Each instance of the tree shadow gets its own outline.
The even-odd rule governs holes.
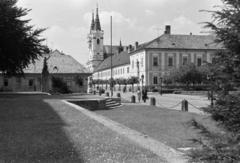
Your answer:
[[[30,98],[22,98],[16,99],[0,99],[0,161],[7,162],[76,162],[80,163],[84,162],[83,156],[81,156],[80,152],[75,149],[73,144],[65,133],[63,127],[67,125],[59,116],[54,110],[51,106],[44,102],[40,99]]]

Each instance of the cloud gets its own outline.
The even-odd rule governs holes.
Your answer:
[[[155,15],[155,12],[152,10],[147,9],[146,8],[145,13],[147,16],[151,16]]]
[[[127,25],[124,27],[130,27],[134,26],[135,22],[135,20],[125,17],[124,15],[119,12],[113,11],[103,11],[99,13],[100,21],[103,26],[109,26],[110,22],[110,16],[112,16],[113,25],[114,24],[121,25]],[[92,13],[88,12],[86,13],[85,13],[83,17],[86,23],[90,24],[92,17]]]
[[[197,23],[196,23],[184,16],[180,16],[178,17],[177,17],[170,21],[165,22],[164,25],[171,25],[172,27],[172,31],[174,31],[174,33],[180,33],[178,34],[184,33],[186,33],[184,34],[192,32],[198,35],[201,30],[201,25]]]
[[[33,4],[37,5],[35,6],[42,5],[46,4],[47,6],[51,5],[51,7],[58,6],[65,6],[78,7],[82,7],[90,3],[89,0],[60,0],[62,1],[56,0],[50,0],[52,1],[47,0],[18,0],[17,4],[21,6],[27,7],[31,7],[32,5]],[[32,2],[34,1],[34,3]]]

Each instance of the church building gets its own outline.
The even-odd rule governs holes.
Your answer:
[[[102,62],[111,55],[111,46],[109,45],[104,45],[104,32],[101,28],[100,20],[99,18],[98,7],[96,10],[96,15],[94,19],[94,13],[92,13],[92,19],[90,28],[90,32],[88,35],[88,40],[89,58],[87,63],[87,67],[90,72],[95,72]],[[118,46],[112,46],[112,53],[114,54],[118,54],[125,50],[126,50],[127,47],[122,45],[120,40],[120,45]]]
[[[170,25],[166,25],[164,33],[160,36],[143,44],[135,43],[134,46],[130,45],[128,47],[118,46],[114,47],[111,65],[111,59],[106,51],[106,47],[103,43],[104,33],[101,29],[99,16],[97,8],[95,20],[93,15],[89,38],[89,58],[88,67],[92,74],[92,80],[109,80],[111,77],[111,67],[112,65],[112,71],[113,79],[136,77],[138,78],[142,86],[158,86],[162,78],[173,69],[176,69],[185,64],[193,63],[197,66],[200,66],[206,63],[211,63],[216,51],[222,48],[222,47],[214,42],[215,38],[213,35],[193,35],[192,33],[188,34],[172,34]],[[114,49],[117,47],[118,50]]]

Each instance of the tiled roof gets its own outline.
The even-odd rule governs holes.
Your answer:
[[[138,51],[144,49],[149,49],[153,48],[153,49],[157,48],[162,49],[187,49],[202,50],[207,49],[205,50],[210,50],[210,49],[214,50],[222,48],[221,45],[214,43],[215,37],[211,35],[179,35],[169,34],[165,34],[149,42],[139,46],[136,51]]]
[[[129,53],[128,53],[125,51],[121,52],[120,54],[116,54],[112,56],[112,66],[115,67],[122,65],[130,64],[130,57]],[[111,57],[109,57],[105,59],[98,67],[95,71],[95,72],[100,71],[107,69],[111,67]]]
[[[57,50],[56,50],[52,52],[53,53],[43,55],[43,56],[36,60],[35,59],[35,63],[29,65],[24,71],[24,73],[42,73],[43,63],[44,57],[50,58],[47,61],[48,65],[48,69],[50,73],[88,73],[87,69],[72,57],[70,55],[66,55],[62,53]]]

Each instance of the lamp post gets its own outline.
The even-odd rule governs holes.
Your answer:
[[[139,74],[139,62],[138,59],[136,63],[137,65],[137,71],[138,83],[138,88],[139,86],[139,77],[140,79]]]
[[[111,97],[112,99],[113,93],[113,75],[112,60],[112,15],[110,18],[110,41],[111,47],[110,45],[111,49],[110,47],[111,56],[110,54],[111,60],[111,76],[110,83]]]
[[[142,89],[143,91],[143,86],[144,76],[142,73],[141,78],[142,85]]]
[[[162,82],[163,78],[161,76],[160,78],[160,94],[162,97]]]

